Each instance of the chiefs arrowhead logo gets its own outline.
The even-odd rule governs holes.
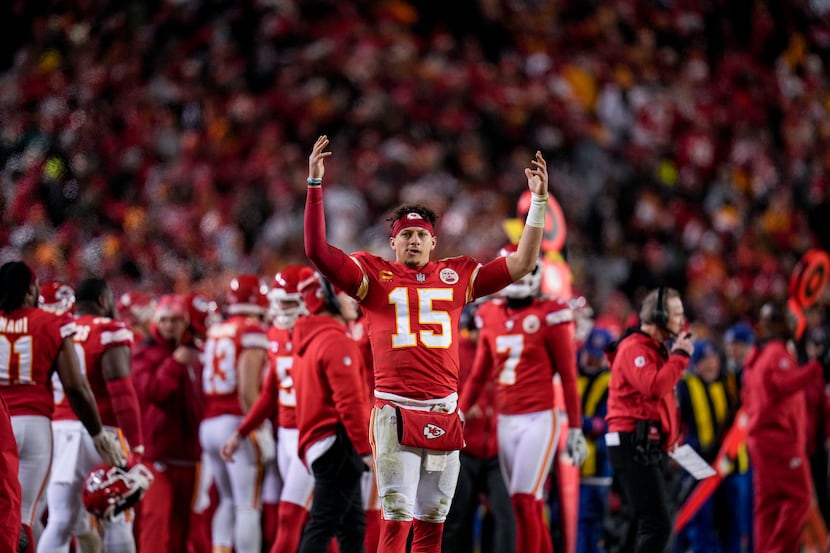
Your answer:
[[[442,428],[438,426],[431,423],[427,423],[423,429],[423,433],[426,439],[435,439],[440,437],[446,434],[446,431]]]

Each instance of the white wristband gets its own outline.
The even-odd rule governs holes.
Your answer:
[[[544,228],[545,224],[547,209],[547,195],[532,194],[530,206],[526,218],[526,225],[537,228]]]

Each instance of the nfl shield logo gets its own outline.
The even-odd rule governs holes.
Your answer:
[[[425,281],[425,275],[421,273],[418,273],[416,276],[416,280],[420,283],[426,282]]]

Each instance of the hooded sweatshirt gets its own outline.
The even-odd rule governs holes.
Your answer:
[[[141,409],[145,448],[144,458],[150,461],[162,461],[174,464],[187,465],[194,464],[200,460],[199,427],[204,413],[204,401],[202,393],[201,376],[202,368],[200,364],[189,366],[180,363],[172,356],[177,345],[162,338],[154,326],[149,337],[132,352],[132,375]]]
[[[364,371],[362,357],[357,344],[346,333],[347,327],[332,316],[311,315],[299,318],[295,324],[293,338],[295,353],[292,373],[297,397],[297,425],[299,429],[299,457],[305,460],[309,446],[336,433],[339,425],[343,426],[357,453],[362,456],[371,453],[368,436],[370,403],[363,377]]]

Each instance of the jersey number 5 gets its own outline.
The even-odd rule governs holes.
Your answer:
[[[389,303],[395,306],[396,322],[396,332],[392,337],[392,348],[413,347],[417,345],[419,337],[422,344],[429,348],[449,348],[452,342],[452,324],[450,314],[446,311],[433,309],[433,301],[453,301],[453,288],[420,288],[416,290],[418,298],[417,303],[417,311],[413,314],[410,304],[408,289],[404,287],[399,287],[392,290],[388,295]],[[441,326],[440,333],[425,329],[420,330],[418,336],[412,332],[413,317],[417,313],[416,323],[420,326],[428,324]]]

